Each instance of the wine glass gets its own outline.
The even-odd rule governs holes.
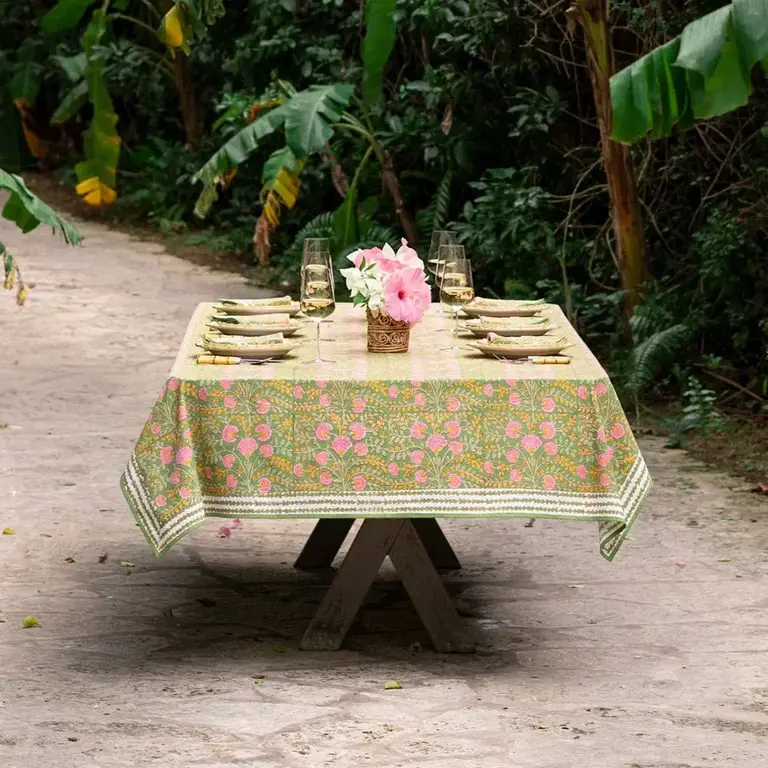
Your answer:
[[[446,265],[443,272],[440,287],[440,294],[441,302],[450,308],[453,319],[453,334],[454,344],[447,349],[458,350],[458,310],[474,299],[474,293],[471,262],[463,256],[463,246],[447,246],[451,249],[457,248],[461,249],[461,254],[457,253],[455,257],[451,254],[446,253]]]
[[[440,269],[441,261],[439,255],[440,248],[444,245],[454,245],[458,244],[457,236],[453,232],[436,230],[432,233],[427,266],[428,269],[436,279]]]
[[[321,355],[320,340],[320,328],[321,322],[335,311],[335,301],[334,278],[331,256],[325,239],[325,246],[320,238],[320,243],[316,240],[305,242],[301,279],[301,311],[315,323],[316,329],[317,357],[309,362],[316,363],[329,363],[334,361],[323,359]]]
[[[313,259],[315,254],[330,254],[330,249],[329,240],[326,238],[305,238],[303,248],[302,275],[304,271],[304,266]]]

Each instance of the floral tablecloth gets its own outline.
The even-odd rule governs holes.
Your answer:
[[[296,356],[262,366],[199,366],[195,359],[213,304],[200,304],[192,319],[170,377],[162,387],[120,484],[141,529],[159,556],[208,517],[511,517],[592,520],[598,522],[600,553],[612,561],[650,488],[650,476],[607,375],[556,305],[543,311],[573,343],[571,365],[510,364],[482,357],[471,351],[441,351],[450,337],[434,330],[450,325],[436,306],[411,333],[411,349],[404,355],[367,354],[364,314],[350,305],[339,305],[331,323],[323,326],[326,354],[338,362],[327,366],[302,362],[315,352],[310,342]]]

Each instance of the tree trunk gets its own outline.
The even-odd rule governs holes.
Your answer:
[[[611,140],[612,116],[609,80],[615,69],[614,51],[608,21],[608,0],[575,0],[568,12],[569,29],[573,32],[575,21],[580,24],[584,32],[588,54],[588,62],[601,140],[601,148],[609,193],[621,283],[625,293],[625,311],[628,318],[642,299],[641,288],[649,276],[641,210],[636,188],[634,173],[628,147]]]
[[[203,122],[202,115],[199,110],[191,70],[187,56],[181,51],[177,51],[173,59],[173,66],[179,99],[180,110],[185,130],[186,144],[191,147],[197,147],[203,135]]]
[[[381,156],[381,176],[393,200],[402,227],[410,246],[414,248],[418,246],[418,234],[412,218],[405,205],[401,192],[398,179],[393,164],[391,156],[387,150],[383,150]]]

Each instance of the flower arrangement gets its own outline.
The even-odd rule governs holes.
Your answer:
[[[396,253],[388,243],[382,248],[360,249],[347,256],[354,266],[341,270],[355,306],[365,307],[373,317],[383,316],[410,326],[421,321],[430,305],[431,293],[427,281],[424,264],[414,249],[409,247],[404,237],[401,246]]]

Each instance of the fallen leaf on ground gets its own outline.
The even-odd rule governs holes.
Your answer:
[[[69,736],[68,739],[68,741],[73,742],[77,742],[78,740],[78,738],[73,736]]]
[[[393,680],[391,680],[384,683],[384,690],[398,690],[403,688],[400,682]]]
[[[578,584],[573,584],[569,585],[569,588],[574,589],[583,589],[584,587],[584,585]]]
[[[122,567],[131,568],[135,567],[135,563],[128,561],[120,561],[120,566]]]
[[[70,564],[74,563],[77,561],[72,557],[68,557],[64,559],[64,561],[65,563]]]
[[[286,647],[281,645],[277,645],[272,648],[273,651],[277,653],[281,653],[281,654],[286,652]]]
[[[756,484],[751,490],[751,492],[756,493],[768,495],[768,482],[762,482]]]
[[[548,730],[550,726],[542,724],[538,724],[535,726],[537,729],[544,730]]]
[[[731,559],[726,557],[722,557],[724,558],[718,558],[718,562],[723,563],[731,562]]]
[[[107,555],[106,553],[99,556],[98,561],[100,563],[104,563],[106,562],[108,558],[108,553]]]
[[[219,527],[218,534],[217,533],[218,538],[231,538],[231,532],[230,528],[226,526]]]
[[[258,678],[254,679],[254,684],[257,685],[261,685],[264,683],[264,679],[262,678]]]
[[[256,680],[261,680],[265,679],[266,676],[263,674],[256,674],[252,675],[252,678]]]
[[[3,529],[2,534],[4,535],[8,535],[10,536],[15,535],[15,531],[12,529],[8,527],[7,527]]]
[[[531,528],[534,526],[535,520],[536,519],[531,519],[523,525],[526,528]]]
[[[38,618],[34,616],[27,616],[22,619],[21,626],[23,628],[31,628],[40,626],[40,622]]]
[[[234,529],[241,529],[243,528],[243,524],[241,520],[239,519],[233,519],[231,522],[231,528]]]

